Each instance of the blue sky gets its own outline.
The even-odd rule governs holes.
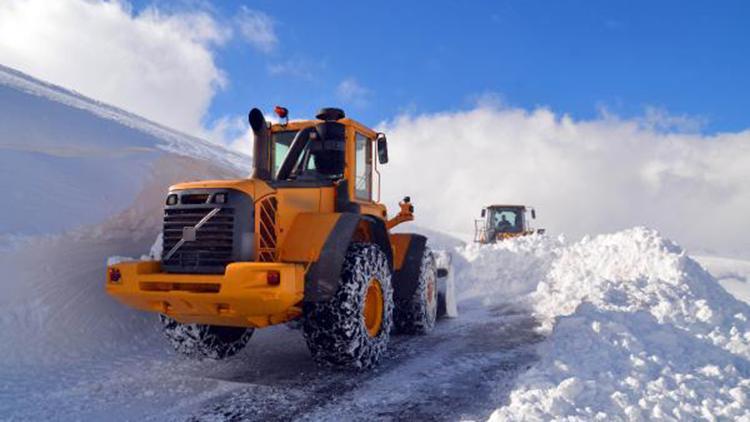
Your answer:
[[[750,3],[570,1],[426,2],[298,2],[266,0],[242,2],[195,0],[0,0],[0,64],[134,113],[164,125],[247,154],[253,145],[245,115],[252,105],[270,111],[277,104],[289,107],[292,118],[309,118],[321,106],[339,105],[366,125],[384,124],[390,141],[391,161],[383,169],[383,200],[392,206],[407,193],[419,204],[421,224],[453,233],[469,233],[478,209],[490,202],[527,203],[544,210],[541,223],[553,233],[580,235],[643,225],[654,227],[692,247],[730,251],[730,255],[748,255],[747,214],[750,207],[750,76]],[[476,106],[488,100],[497,107]]]
[[[261,55],[236,38],[216,50],[216,62],[228,77],[229,86],[214,97],[207,120],[242,112],[254,104],[269,109],[276,104],[288,106],[295,117],[307,117],[321,105],[339,105],[361,120],[373,124],[403,112],[426,113],[469,108],[478,98],[492,96],[509,105],[529,109],[542,105],[577,118],[590,118],[605,110],[623,117],[642,115],[647,106],[663,109],[674,115],[686,115],[704,122],[703,132],[734,131],[750,127],[747,111],[750,103],[750,3],[739,1],[718,2],[636,1],[589,2],[579,1],[488,1],[466,2],[447,1],[421,2],[298,2],[267,0],[248,2],[221,2],[210,6],[220,19],[231,19],[243,5],[271,16],[278,42],[272,50]],[[358,93],[353,101],[342,101],[336,90],[344,80]],[[153,2],[135,2],[137,10]]]

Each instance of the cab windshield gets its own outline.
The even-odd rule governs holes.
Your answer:
[[[523,230],[522,215],[522,210],[515,208],[493,208],[488,223],[491,229],[495,230],[497,232],[519,232]]]
[[[345,127],[339,123],[331,122],[326,122],[300,131],[288,131],[278,132],[273,135],[274,148],[273,169],[275,178],[280,181],[323,182],[328,183],[343,178],[345,159]]]

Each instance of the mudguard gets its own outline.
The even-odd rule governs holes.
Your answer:
[[[305,274],[305,284],[304,301],[325,301],[331,299],[338,289],[342,267],[348,249],[360,221],[365,220],[372,229],[372,241],[380,246],[392,267],[393,255],[384,222],[354,213],[302,213],[297,216],[288,233],[280,252],[281,261],[305,264],[308,268]]]
[[[394,251],[394,270],[393,277],[394,299],[407,299],[412,297],[416,292],[421,266],[422,258],[426,247],[427,237],[418,234],[406,233],[391,234],[391,241]]]

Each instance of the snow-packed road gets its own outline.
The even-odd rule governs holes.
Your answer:
[[[529,368],[536,357],[533,346],[541,337],[535,332],[536,322],[527,312],[509,307],[499,307],[490,311],[479,308],[471,309],[458,320],[445,320],[431,335],[418,337],[398,336],[393,340],[387,360],[376,370],[365,374],[317,369],[310,363],[303,345],[282,354],[283,360],[276,357],[256,361],[257,365],[232,376],[229,380],[246,384],[226,398],[200,414],[198,418],[269,420],[275,419],[316,420],[376,420],[380,419],[427,420],[487,419],[498,403],[505,402],[518,373]]]
[[[462,306],[461,318],[443,320],[431,335],[417,337],[395,336],[387,358],[375,371],[358,373],[317,367],[312,361],[300,333],[284,326],[258,331],[244,352],[224,362],[184,360],[167,352],[165,343],[156,343],[153,350],[107,360],[83,362],[77,367],[49,369],[35,376],[24,370],[1,392],[10,399],[0,411],[8,419],[54,419],[193,420],[425,420],[486,419],[498,406],[506,402],[517,375],[530,367],[537,358],[533,347],[542,337],[534,331],[538,324],[525,310],[511,306],[498,306],[491,309],[469,303]],[[154,342],[162,340],[155,334]]]

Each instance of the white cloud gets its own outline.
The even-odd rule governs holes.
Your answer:
[[[675,115],[670,113],[665,109],[660,107],[648,106],[645,110],[645,114],[641,121],[644,126],[655,130],[685,132],[697,132],[707,125],[707,120],[704,118],[686,115]]]
[[[252,156],[253,135],[246,116],[224,116],[213,122],[211,127],[205,135],[208,139],[237,151],[244,153]]]
[[[566,233],[575,237],[590,233],[599,233],[637,225],[654,227],[691,248],[745,254],[750,250],[748,214],[750,210],[750,131],[709,136],[670,130],[654,124],[654,115],[628,121],[607,115],[593,120],[577,121],[542,108],[531,111],[521,109],[478,106],[471,111],[400,117],[382,127],[388,134],[391,162],[383,168],[384,198],[391,207],[404,195],[411,195],[416,207],[417,223],[469,236],[473,231],[473,223],[483,205],[491,203],[523,203],[537,206],[540,226],[548,228],[552,234]],[[661,113],[661,118],[669,122],[669,115]]]
[[[53,2],[41,0],[6,0],[0,3],[0,59],[2,63],[42,79],[80,92],[85,95],[136,113],[163,124],[197,135],[201,134],[201,122],[216,91],[226,83],[221,70],[215,65],[212,48],[225,42],[229,34],[209,15],[202,12],[165,14],[152,7],[136,15],[127,3],[115,1],[58,0]]]
[[[323,61],[314,61],[304,58],[293,58],[267,65],[268,73],[273,76],[284,77],[292,77],[310,81],[315,79],[316,75],[324,71],[326,67],[326,63]]]
[[[245,41],[261,52],[268,53],[274,50],[278,44],[278,39],[274,27],[274,21],[265,13],[242,6],[236,19],[237,25]]]
[[[356,79],[352,78],[347,78],[338,85],[336,90],[336,94],[339,100],[346,104],[361,108],[366,106],[368,103],[368,99],[370,95],[370,90],[360,85]]]

